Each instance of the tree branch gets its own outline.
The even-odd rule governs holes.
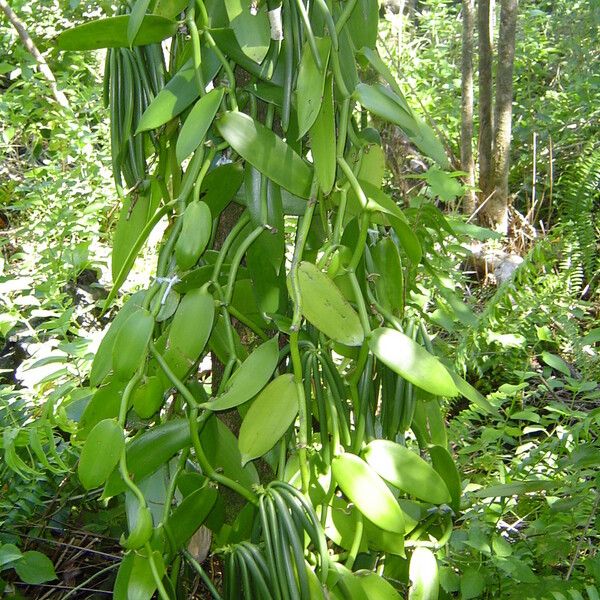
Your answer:
[[[69,108],[69,103],[64,93],[58,89],[56,80],[45,59],[38,49],[28,33],[23,23],[9,5],[7,0],[0,0],[0,8],[4,13],[17,32],[23,44],[29,53],[33,56],[37,63],[39,71],[46,80],[57,103],[64,108]]]

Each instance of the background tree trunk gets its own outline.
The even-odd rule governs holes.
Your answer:
[[[37,62],[39,71],[47,81],[53,95],[58,104],[64,108],[68,108],[69,104],[67,99],[63,92],[58,89],[55,77],[42,55],[28,33],[23,23],[12,9],[6,0],[0,0],[0,8],[17,32],[24,46]]]
[[[496,91],[493,157],[493,195],[484,210],[484,215],[489,225],[498,231],[506,234],[508,230],[508,199],[509,195],[508,180],[509,174],[513,89],[513,77],[518,6],[518,0],[502,0],[501,8],[497,74],[496,81]]]
[[[481,202],[485,201],[493,191],[492,172],[492,152],[493,130],[492,113],[493,91],[492,62],[493,53],[492,32],[493,4],[494,0],[479,0],[478,7],[479,68],[479,134],[478,147],[479,169],[479,187],[481,191]]]
[[[465,195],[464,206],[464,212],[469,215],[473,213],[476,207],[475,182],[475,172],[472,147],[473,127],[473,48],[474,26],[474,0],[462,0],[463,21],[462,44],[462,63],[461,67],[462,73],[461,116],[461,169],[467,173],[466,182],[470,188]]]

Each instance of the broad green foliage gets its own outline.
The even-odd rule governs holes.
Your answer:
[[[593,218],[597,152],[592,146],[554,190],[562,226],[534,247],[514,277],[490,299],[462,275],[469,240],[493,238],[492,233],[439,210],[463,193],[456,174],[447,173],[448,156],[419,106],[421,101],[452,140],[455,133],[455,70],[448,58],[456,50],[455,5],[437,0],[420,3],[420,17],[404,16],[405,45],[399,82],[377,52],[378,4],[375,0],[287,0],[279,2],[137,0],[61,27],[59,46],[74,48],[112,47],[106,54],[104,100],[111,124],[109,135],[95,108],[85,115],[60,113],[32,90],[45,90],[24,53],[5,58],[23,68],[0,105],[7,158],[0,189],[21,215],[17,241],[25,246],[2,263],[0,335],[29,337],[27,351],[38,353],[24,364],[44,371],[26,390],[0,387],[1,582],[48,583],[65,568],[37,551],[17,547],[46,510],[53,510],[46,536],[72,524],[121,543],[106,550],[121,558],[93,575],[117,598],[188,597],[198,575],[213,598],[562,598],[597,597],[600,569],[592,548],[596,513],[598,330],[588,316],[596,292]],[[401,198],[388,187],[389,127],[399,127],[429,166],[415,192]],[[114,224],[112,259],[101,258],[112,273],[112,290],[85,300],[95,313],[85,317],[62,286],[94,263],[95,245]],[[100,106],[89,99],[95,53],[55,52],[48,55],[67,94],[88,108]],[[561,2],[531,14],[531,24],[555,13],[562,29],[574,13]],[[99,345],[83,339],[103,308],[112,321]],[[210,560],[218,560],[223,579],[212,583],[198,549],[208,537]],[[115,193],[106,180],[104,140],[111,145]],[[119,308],[119,293],[133,285],[143,287]],[[142,260],[149,240],[158,262]],[[13,3],[31,21],[27,6]],[[147,266],[141,283],[135,267]]]

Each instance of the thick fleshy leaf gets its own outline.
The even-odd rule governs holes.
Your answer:
[[[349,346],[358,346],[364,341],[364,332],[359,317],[330,278],[319,270],[313,263],[303,262],[298,267],[298,277],[300,292],[302,313],[307,320],[333,340]]]
[[[278,338],[274,337],[251,352],[249,356],[233,375],[226,386],[224,393],[214,400],[203,405],[204,408],[215,411],[233,408],[251,399],[267,384],[277,365],[279,356]]]
[[[331,43],[330,38],[314,38],[321,61],[322,68],[318,69],[308,42],[303,47],[296,88],[296,94],[298,118],[298,139],[302,138],[312,126],[320,110],[323,99],[324,86]]]
[[[211,486],[206,486],[193,492],[182,501],[173,512],[165,525],[169,532],[168,541],[169,539],[171,553],[175,553],[184,546],[205,520],[216,501],[218,493],[216,488]]]
[[[153,10],[154,14],[168,18],[173,19],[175,18],[185,10],[189,4],[189,0],[156,0]]]
[[[267,177],[296,195],[305,198],[309,198],[312,180],[312,170],[296,152],[280,138],[269,129],[249,116],[239,112],[227,112],[216,120],[217,127],[220,133],[236,152]]]
[[[96,424],[105,419],[116,418],[118,415],[122,396],[126,383],[115,378],[109,378],[108,382],[95,391],[82,414],[77,435],[77,440],[85,440],[87,436]]]
[[[253,11],[255,4],[249,0],[224,0],[230,25],[234,32],[240,47],[246,56],[257,63],[261,63],[266,56],[270,43],[270,29],[266,4],[261,5],[258,11]]]
[[[244,170],[241,162],[223,164],[208,172],[201,184],[200,192],[203,200],[210,207],[213,218],[216,218],[235,196],[243,181]]]
[[[241,425],[239,436],[239,447],[242,457],[242,464],[261,456],[273,447],[281,438],[293,422],[298,412],[298,397],[296,385],[292,374],[285,374],[278,377],[265,388],[254,401],[250,407]]]
[[[355,574],[369,600],[402,600],[402,597],[396,589],[385,579],[372,571],[362,570],[355,573]]]
[[[238,440],[229,428],[215,415],[207,420],[202,430],[201,436],[207,458],[210,464],[227,476],[249,489],[254,485],[259,483],[259,477],[254,464],[250,462],[242,466],[242,457],[238,445]]]
[[[195,71],[193,59],[189,59],[171,79],[152,101],[143,114],[137,127],[136,134],[141,132],[160,127],[178,115],[193,103],[200,95],[198,87],[195,83]],[[219,68],[220,64],[213,51],[208,48],[203,47],[202,73],[205,81],[212,80]]]
[[[411,495],[433,504],[449,503],[452,499],[443,479],[431,466],[415,453],[395,442],[384,440],[372,440],[363,451],[365,460],[381,477],[399,489]]]
[[[358,50],[364,47],[375,49],[377,39],[379,20],[379,5],[378,0],[358,0],[348,20],[347,25],[355,49]]]
[[[182,127],[177,140],[176,149],[176,153],[177,159],[180,164],[203,142],[207,132],[212,123],[221,103],[224,93],[224,88],[218,88],[212,90],[204,96],[199,99],[188,115]]]
[[[130,475],[134,481],[140,481],[153,473],[164,464],[177,452],[190,443],[189,422],[185,419],[174,419],[151,429],[136,438],[127,445],[126,450],[127,465]],[[104,490],[103,497],[111,497],[123,492],[127,488],[118,471],[114,470],[109,477]]]
[[[449,372],[440,361],[408,336],[396,330],[385,328],[379,328],[373,331],[369,339],[369,347],[378,359],[395,372],[417,386],[434,395],[453,397],[460,394]]]
[[[112,368],[112,356],[115,340],[119,330],[133,312],[141,307],[145,293],[142,291],[135,294],[129,298],[114,318],[101,341],[93,360],[90,375],[90,387],[96,387],[101,384]]]
[[[210,32],[217,45],[223,53],[245,70],[252,75],[259,78],[264,79],[265,75],[262,70],[260,65],[246,55],[244,51],[240,46],[235,33],[232,28],[212,28]]]
[[[377,242],[377,243],[371,250],[371,257],[375,271],[379,276],[375,279],[374,284],[379,302],[389,310],[398,315],[402,312],[404,304],[404,276],[401,259],[396,245],[390,237],[385,237]]]
[[[450,505],[455,512],[459,512],[462,489],[460,476],[455,463],[448,450],[444,447],[436,445],[432,445],[428,449],[434,468],[440,475],[445,482],[452,499]]]
[[[116,281],[123,268],[129,266],[125,273],[125,277],[134,263],[127,260],[144,228],[158,207],[161,197],[160,187],[156,181],[152,181],[150,188],[134,199],[131,195],[127,196],[123,204],[115,230],[113,238],[111,258],[111,270],[113,282]]]
[[[391,491],[380,477],[367,463],[357,456],[346,453],[334,458],[332,462],[332,473],[338,485],[342,491],[369,520],[382,529],[404,535],[405,527],[403,513]]]
[[[435,556],[429,548],[423,547],[416,547],[413,552],[410,560],[409,573],[410,584],[408,600],[438,600],[439,590],[438,568]]]
[[[151,1],[152,0],[136,0],[131,11],[127,29],[127,41],[129,46],[132,46],[139,31]]]
[[[329,75],[325,80],[321,106],[313,125],[310,129],[311,150],[316,177],[324,194],[329,194],[334,184],[337,166],[336,161],[335,117],[333,91],[333,76]]]
[[[107,419],[100,422],[92,429],[85,442],[78,465],[78,476],[84,488],[88,490],[103,485],[118,463],[125,444],[123,429],[114,419]]]
[[[212,296],[201,289],[196,289],[185,294],[173,318],[168,337],[169,348],[177,350],[193,362],[199,357],[207,342],[213,326],[214,316],[214,300]]]
[[[153,315],[143,307],[132,313],[117,334],[113,350],[113,369],[116,377],[126,381],[132,376],[146,358],[148,345],[152,336],[155,323]]]
[[[138,32],[131,45],[128,40],[128,30],[130,19],[129,14],[92,21],[75,27],[63,32],[56,38],[57,49],[70,51],[79,50],[90,50],[104,48],[137,46],[157,43],[175,34],[178,26],[177,22],[157,15],[146,15],[139,26]]]
[[[45,554],[37,551],[26,551],[22,556],[15,564],[14,568],[17,574],[22,581],[30,585],[37,585],[57,579],[53,563]]]

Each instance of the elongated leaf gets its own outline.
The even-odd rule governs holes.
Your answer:
[[[317,48],[321,61],[322,69],[318,68],[316,64],[308,42],[305,42],[302,52],[302,56],[298,74],[296,93],[298,117],[298,139],[302,138],[312,126],[319,112],[323,98],[323,93],[331,42],[329,38],[315,38]]]
[[[107,419],[98,423],[89,434],[83,448],[78,466],[78,475],[83,487],[87,490],[100,486],[105,482],[117,464],[125,445],[123,429],[114,419]]]
[[[375,271],[380,276],[375,279],[375,287],[379,301],[384,306],[396,314],[401,314],[404,303],[404,275],[401,261],[398,249],[390,237],[385,237],[377,242],[377,243],[371,250],[371,255]]]
[[[479,498],[506,497],[534,492],[549,490],[562,486],[565,482],[553,480],[531,480],[529,481],[522,481],[505,484],[501,484],[477,490],[474,495]]]
[[[156,0],[153,10],[154,14],[168,18],[173,19],[183,12],[189,4],[189,0]]]
[[[457,469],[456,465],[449,452],[445,447],[434,445],[427,448],[431,457],[434,469],[437,471],[445,482],[451,496],[452,500],[450,505],[456,513],[460,510],[460,502],[462,490],[460,475]]]
[[[151,0],[136,0],[136,1],[131,11],[127,29],[127,41],[129,46],[132,46],[135,39],[139,31]]]
[[[358,579],[366,595],[369,600],[401,600],[402,596],[397,592],[391,584],[378,574],[367,570],[356,571],[355,575]]]
[[[141,307],[145,292],[138,292],[130,297],[117,314],[111,323],[100,343],[93,360],[90,375],[90,387],[97,387],[103,381],[110,371],[112,364],[112,356],[115,340],[119,330],[133,312]]]
[[[324,274],[312,263],[302,262],[298,269],[298,276],[301,300],[302,313],[307,320],[333,340],[349,346],[358,346],[364,341],[364,332],[359,317],[330,278]]]
[[[292,374],[286,374],[278,377],[265,388],[251,405],[241,425],[239,436],[239,447],[242,457],[242,464],[263,455],[274,446],[285,433],[293,422],[298,412],[298,398],[296,386]]]
[[[253,397],[266,385],[277,365],[279,355],[278,338],[275,337],[255,349],[233,375],[228,383],[224,393],[214,400],[203,405],[204,408],[215,411],[229,409],[244,403]]]
[[[216,501],[218,493],[216,488],[210,486],[206,486],[193,492],[183,500],[179,506],[174,510],[165,526],[169,531],[170,552],[175,553],[184,546],[205,520]]]
[[[234,197],[243,182],[243,176],[244,170],[241,162],[222,165],[208,172],[201,185],[200,191],[204,202],[209,206],[213,218],[217,218],[218,216]]]
[[[334,458],[332,462],[332,473],[338,485],[342,491],[356,506],[362,513],[376,525],[385,530],[404,535],[405,525],[402,512],[392,493],[381,478],[365,461],[354,455],[346,453]]]
[[[294,152],[289,145],[267,128],[247,115],[239,112],[227,112],[216,120],[217,127],[222,136],[232,147],[241,156],[267,177],[296,195],[305,198],[309,198],[312,180],[312,170],[299,155]]]
[[[163,125],[178,115],[193,103],[200,95],[198,87],[195,83],[195,71],[193,59],[189,59],[164,87],[152,101],[143,114],[137,127],[136,134],[159,127]],[[205,81],[211,80],[219,69],[220,64],[211,50],[203,47],[202,73]]]
[[[212,416],[205,424],[201,434],[207,458],[211,465],[223,472],[223,474],[249,489],[254,485],[259,483],[259,477],[254,464],[250,462],[242,466],[242,457],[238,445],[238,440],[229,428],[216,416]]]
[[[453,379],[456,387],[460,393],[468,399],[486,414],[498,414],[497,409],[489,403],[483,395],[463,378],[454,371],[448,368],[448,371]]]
[[[417,386],[435,395],[452,397],[458,395],[458,390],[451,376],[445,367],[438,359],[409,337],[398,331],[387,328],[379,328],[373,331],[369,339],[369,346],[374,355],[395,372]]]
[[[159,425],[137,437],[127,445],[126,450],[127,465],[130,475],[135,482],[140,481],[153,473],[170,459],[173,455],[184,447],[190,445],[189,422],[185,419],[175,419]],[[106,498],[117,495],[127,488],[118,471],[113,471],[106,484],[103,495]]]
[[[146,15],[139,26],[138,32],[131,45],[128,40],[128,30],[130,19],[129,14],[92,21],[67,30],[58,35],[56,42],[58,49],[71,51],[78,50],[90,50],[104,48],[137,46],[157,43],[174,35],[178,27],[177,22],[157,15]]]
[[[333,91],[333,75],[328,75],[324,83],[321,107],[310,130],[311,149],[316,177],[324,194],[329,194],[335,181],[336,169],[335,117]]]
[[[439,593],[439,583],[437,562],[435,556],[429,548],[421,547],[417,547],[413,552],[410,562],[409,572],[409,576],[411,584],[408,596],[408,600],[437,600]]]
[[[415,264],[418,264],[421,260],[423,252],[419,239],[411,227],[407,224],[405,220],[394,217],[390,217],[390,221],[400,243],[409,259]]]
[[[355,49],[358,50],[364,47],[375,49],[376,45],[378,31],[379,17],[379,5],[378,0],[358,0],[349,18],[347,25]]]
[[[196,289],[185,294],[173,318],[168,336],[170,349],[177,350],[193,362],[199,357],[207,342],[213,326],[214,316],[214,300],[212,296],[201,289]]]
[[[252,13],[253,3],[249,0],[224,0],[230,25],[234,32],[237,40],[241,49],[247,57],[257,63],[261,63],[267,54],[270,42],[270,29],[266,9],[266,5],[262,5],[258,11]]]
[[[415,453],[395,442],[384,440],[374,440],[367,445],[363,452],[366,461],[380,476],[399,489],[425,501],[435,504],[447,503],[451,501],[450,494],[443,479],[431,466]]]
[[[96,424],[105,419],[114,418],[118,416],[122,395],[126,383],[115,378],[111,378],[107,383],[95,391],[90,401],[85,408],[80,421],[77,436],[78,440],[85,440],[87,436]]]
[[[207,132],[218,110],[224,94],[224,88],[218,88],[211,91],[200,99],[195,105],[187,117],[179,134],[176,146],[176,153],[177,159],[180,164],[203,142]]]

